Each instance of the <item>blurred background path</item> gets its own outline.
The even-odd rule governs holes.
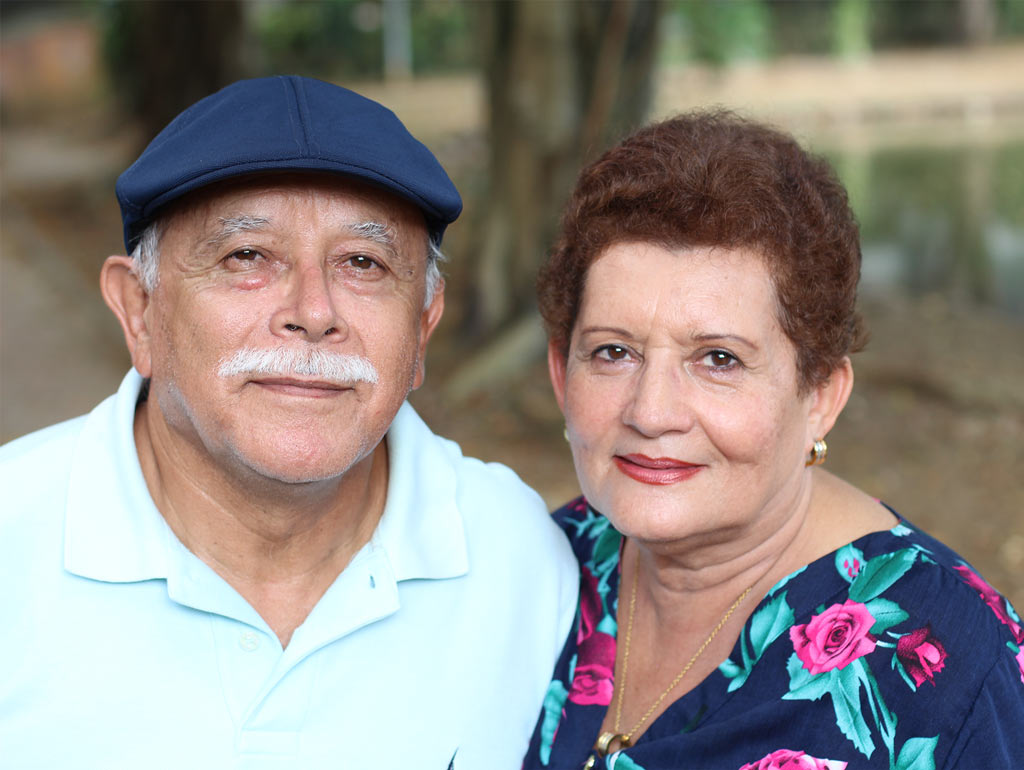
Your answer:
[[[699,3],[664,3],[657,24],[658,51],[647,74],[647,117],[659,117],[695,106],[720,104],[775,121],[833,160],[849,189],[864,232],[863,310],[873,337],[868,350],[855,358],[857,382],[852,400],[830,440],[829,467],[957,548],[1022,608],[1024,597],[1024,82],[1024,28],[994,3],[1002,27],[977,46],[935,21],[897,36],[891,22],[871,22],[868,50],[841,56],[826,43],[808,44],[807,24],[763,17],[767,4],[743,1],[727,5],[755,9],[746,21],[694,20]],[[104,256],[123,250],[113,182],[135,155],[147,132],[103,62],[110,20],[72,4],[42,3],[45,13],[11,12],[19,3],[4,3],[0,55],[0,442],[88,410],[115,389],[129,363],[119,329],[98,294],[97,275]],[[244,75],[280,70],[316,75],[347,85],[391,106],[439,156],[467,199],[464,218],[449,230],[448,311],[429,353],[427,383],[412,399],[436,430],[461,442],[466,453],[510,464],[554,506],[579,493],[538,343],[542,336],[528,300],[516,300],[546,246],[519,244],[523,254],[494,273],[480,270],[498,246],[513,242],[512,227],[494,218],[496,168],[494,113],[494,67],[472,53],[474,38],[488,39],[473,20],[451,20],[466,4],[412,2],[413,32],[450,58],[443,68],[412,64],[412,73],[386,78],[379,57],[384,3],[301,3],[307,27],[340,25],[378,43],[364,68],[320,57],[312,33],[286,48],[290,59],[269,55],[288,27],[276,16],[293,4],[242,3],[249,52],[261,50],[262,60],[238,64]],[[552,227],[567,180],[538,176],[547,204],[538,238]],[[504,96],[529,102],[529,71],[504,72]],[[555,141],[526,124],[505,145]],[[490,280],[505,296],[503,317],[481,296]],[[717,25],[717,49],[701,54],[697,32]],[[801,3],[824,14],[858,2]],[[503,199],[513,215],[527,216],[512,198]],[[741,32],[760,17],[761,33]],[[596,147],[609,141],[597,131]]]

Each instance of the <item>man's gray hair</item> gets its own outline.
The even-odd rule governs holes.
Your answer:
[[[157,286],[159,274],[159,245],[162,234],[162,226],[160,220],[156,220],[146,227],[131,255],[135,272],[143,289],[148,293],[152,293]],[[440,264],[447,259],[436,243],[428,235],[426,254],[427,259],[426,280],[426,288],[424,308],[429,306],[442,282]]]

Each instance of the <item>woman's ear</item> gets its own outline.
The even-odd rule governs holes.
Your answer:
[[[560,345],[555,340],[549,340],[548,347],[548,363],[549,373],[555,397],[563,416],[565,412],[565,394],[567,370],[567,358]]]
[[[848,401],[854,382],[854,375],[851,362],[848,356],[843,358],[839,366],[832,372],[827,380],[814,388],[808,423],[809,435],[809,443],[824,438],[831,429]]]
[[[110,256],[105,260],[100,277],[100,289],[105,302],[117,318],[122,328],[134,368],[144,377],[151,377],[151,360],[150,337],[145,317],[145,312],[149,304],[150,296],[143,288],[134,270],[132,258],[127,256]]]

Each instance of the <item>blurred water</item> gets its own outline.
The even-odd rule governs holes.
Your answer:
[[[1024,317],[1024,138],[1001,144],[938,148],[931,147],[835,152],[830,155],[851,195],[852,204],[861,223],[863,256],[861,292],[865,297],[886,296],[899,291],[913,296],[940,295],[952,305],[966,309],[978,306],[996,308],[1017,317]]]

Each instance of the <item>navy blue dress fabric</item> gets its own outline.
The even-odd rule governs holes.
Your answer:
[[[728,659],[701,683],[672,704],[631,747],[598,760],[594,767],[618,770],[831,770],[869,768],[905,770],[1024,768],[1024,632],[1014,608],[953,551],[902,519],[892,530],[869,534],[793,573],[773,587],[751,614]],[[576,621],[558,662],[523,767],[528,770],[581,768],[589,757],[613,693],[621,535],[581,498],[556,511],[555,517],[570,538],[581,568],[581,592]]]

